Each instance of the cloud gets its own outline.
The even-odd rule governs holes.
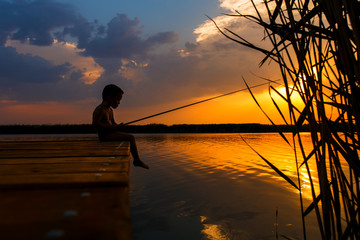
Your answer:
[[[253,35],[252,34],[254,26],[248,23],[251,23],[243,18],[223,15],[213,17],[209,16],[214,20],[221,30],[227,28],[237,33],[247,36],[246,39],[249,39],[249,34]],[[229,14],[237,15],[239,11],[241,14],[253,15],[258,15],[254,8],[252,1],[244,0],[219,0],[221,8],[228,11]],[[192,31],[197,35],[196,40],[198,42],[205,41],[218,41],[223,37],[215,26],[211,20],[206,20]],[[253,0],[254,3],[257,7],[260,13],[267,11],[263,3],[263,0]],[[268,4],[271,5],[271,3]]]
[[[221,8],[232,11],[232,12],[236,11],[245,12],[249,14],[253,14],[257,12],[253,9],[253,3],[259,7],[260,4],[263,4],[263,0],[253,0],[253,2],[246,0],[219,0]]]
[[[54,100],[59,101],[69,101],[89,97],[107,82],[121,77],[120,71],[122,67],[131,68],[122,65],[124,60],[130,60],[134,58],[143,59],[152,51],[165,44],[174,43],[178,37],[175,32],[160,32],[146,37],[142,37],[142,27],[138,18],[132,19],[124,14],[117,14],[105,27],[96,21],[91,23],[75,11],[73,5],[56,2],[52,0],[18,1],[8,1],[0,0],[0,55],[0,77],[1,95],[0,100],[5,101],[19,100],[42,101]],[[68,43],[67,38],[77,42],[73,44]],[[131,87],[131,79],[125,79],[128,83]],[[95,83],[98,79],[100,81],[92,86],[85,85]],[[139,67],[141,64],[133,67]]]
[[[85,76],[83,71],[75,69],[74,66],[67,62],[60,64],[55,64],[41,57],[28,54],[22,54],[17,52],[15,48],[11,47],[0,47],[0,100],[4,103],[14,101],[24,101],[28,102],[47,101],[53,101],[68,102],[85,98],[91,97],[93,90],[82,80]]]
[[[71,25],[79,21],[79,15],[77,15],[73,6],[69,4],[60,3],[52,0],[45,0],[29,1],[25,0],[19,1],[12,1],[0,0],[0,22],[2,23],[0,26],[0,45],[4,45],[8,38],[24,42],[29,41],[31,44],[43,46],[52,44],[54,38],[52,32],[57,29],[66,26]]]
[[[165,44],[174,43],[177,41],[178,37],[175,32],[162,32],[154,34],[146,38],[141,37],[142,29],[139,18],[131,19],[126,14],[117,14],[108,24],[106,29],[101,29],[104,31],[103,35],[99,35],[91,40],[86,44],[81,45],[84,49],[83,55],[92,57],[102,66],[107,70],[114,70],[114,66],[115,65],[109,63],[106,59],[110,59],[113,61],[124,59],[131,59],[136,57],[143,58],[149,54],[149,52]],[[118,70],[121,65],[119,60],[115,70]]]
[[[43,83],[54,82],[58,81],[71,70],[71,65],[67,63],[60,65],[53,65],[49,62],[42,58],[37,56],[33,56],[29,54],[18,54],[15,48],[11,47],[0,47],[0,84],[3,86],[11,86],[18,85],[24,83]]]
[[[33,47],[35,48],[43,47],[43,53],[47,47],[52,47],[58,43],[55,36],[66,36],[60,33],[67,27],[76,27],[81,25],[86,25],[86,20],[76,12],[75,8],[71,5],[58,2],[51,0],[34,0],[36,1],[24,0],[12,1],[0,0],[0,99],[3,103],[11,101],[26,101],[30,102],[43,101],[68,101],[72,99],[77,99],[88,94],[79,94],[79,92],[87,92],[87,88],[83,82],[84,78],[89,79],[89,75],[93,73],[84,68],[78,68],[78,64],[74,65],[69,62],[71,59],[69,58],[61,62],[52,60],[42,56],[34,51],[22,52],[15,47],[24,49]],[[79,39],[87,34],[84,32],[89,32],[89,28],[83,28],[84,30],[78,33]],[[78,93],[72,91],[72,89],[77,89]],[[53,58],[58,55],[54,54]]]
[[[54,41],[54,43],[50,46],[35,46],[28,43],[21,43],[18,41],[8,40],[5,46],[10,46],[17,49],[15,50],[20,54],[30,54],[34,56],[38,56],[47,60],[52,64],[56,65],[60,65],[71,62],[72,68],[75,71],[81,71],[83,75],[81,78],[82,81],[87,84],[91,84],[95,82],[100,76],[104,72],[103,68],[96,63],[92,57],[81,56],[81,54],[79,54],[83,51],[77,48],[76,44],[72,43]]]
[[[131,73],[131,80],[125,80],[123,75],[113,76],[112,81],[124,87],[125,92],[124,105],[130,107],[167,103],[182,101],[186,98],[190,102],[200,98],[204,98],[236,90],[244,87],[242,76],[249,80],[251,85],[255,84],[261,80],[253,76],[250,72],[255,72],[260,75],[268,76],[268,70],[259,70],[257,63],[261,60],[261,55],[251,50],[240,47],[234,43],[225,46],[213,45],[209,46],[203,43],[195,46],[190,45],[191,50],[188,55],[184,56],[176,51],[171,51],[165,54],[151,56],[148,66],[142,67],[134,67],[126,70]]]

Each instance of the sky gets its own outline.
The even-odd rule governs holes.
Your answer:
[[[101,102],[101,94],[103,87],[110,83],[118,85],[124,90],[125,94],[120,106],[114,111],[117,123],[127,122],[173,108],[232,91],[245,88],[244,78],[250,86],[265,82],[260,77],[277,79],[277,65],[271,64],[259,68],[259,64],[264,56],[257,52],[240,45],[222,36],[207,16],[215,20],[222,28],[227,27],[250,40],[266,46],[261,40],[263,36],[262,29],[237,17],[227,16],[223,13],[234,13],[234,9],[248,13],[254,13],[248,0],[105,0],[101,1],[95,0],[0,0],[0,124],[76,124],[91,123],[93,109]],[[166,124],[251,123],[270,124],[255,103],[248,91],[243,91],[238,94],[222,98],[137,123],[140,124],[159,123]],[[267,86],[253,90],[260,103],[275,122],[281,122],[279,116],[271,105]]]

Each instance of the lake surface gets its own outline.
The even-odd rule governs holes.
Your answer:
[[[161,239],[262,239],[275,239],[276,232],[295,239],[303,239],[299,195],[297,190],[273,171],[259,156],[244,143],[241,136],[257,151],[291,178],[296,183],[296,168],[293,151],[277,133],[267,133],[261,134],[156,134],[136,135],[141,159],[150,165],[150,170],[131,168],[130,201],[134,239],[138,240]],[[306,218],[307,235],[308,239],[319,239],[316,218],[312,215]],[[303,183],[305,202],[305,208],[310,204],[309,193],[305,193],[308,187],[306,179]],[[310,136],[304,133],[305,143],[305,148],[310,149]],[[288,134],[289,140],[292,135]]]
[[[245,144],[241,137],[264,157],[286,174],[296,183],[296,167],[292,148],[276,133],[246,133],[241,134],[136,134],[140,155],[145,162],[150,165],[150,170],[135,168],[131,169],[130,203],[134,240],[179,240],[218,239],[222,240],[253,239],[276,239],[276,233],[295,239],[303,239],[300,209],[299,194],[297,190],[273,171],[258,155]],[[18,140],[52,138],[57,139],[66,138],[70,135],[1,135],[0,140]],[[318,234],[316,218],[313,214],[306,217],[307,239],[321,239]],[[300,174],[304,176],[302,184],[305,209],[311,202],[309,188],[305,169],[301,168]],[[311,141],[309,133],[302,133],[307,154],[311,151]],[[92,138],[96,135],[82,134],[70,136],[85,138]],[[291,140],[291,134],[285,135]]]

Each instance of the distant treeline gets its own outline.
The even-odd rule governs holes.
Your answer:
[[[277,132],[279,128],[283,132],[292,132],[292,127],[285,125],[278,125],[278,126],[259,124],[181,124],[168,126],[163,124],[150,124],[148,125],[133,125],[125,126],[123,131],[133,133],[250,133],[273,132]],[[0,134],[75,134],[96,133],[93,127],[89,124],[78,124],[76,125],[0,125]],[[302,127],[301,131],[305,132],[308,131],[308,126],[306,125]]]

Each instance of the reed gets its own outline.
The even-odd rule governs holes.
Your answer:
[[[358,0],[264,0],[262,5],[257,5],[252,1],[256,14],[248,15],[238,11],[227,16],[241,18],[245,21],[250,21],[261,26],[264,30],[264,39],[271,43],[269,49],[257,46],[229,29],[221,29],[215,24],[224,36],[238,43],[262,52],[265,56],[260,65],[272,60],[279,66],[286,92],[282,95],[274,86],[269,87],[270,94],[278,94],[287,106],[286,114],[280,108],[278,103],[272,98],[275,105],[287,125],[293,128],[293,139],[286,139],[283,133],[279,132],[292,148],[295,154],[295,162],[298,172],[295,183],[269,161],[261,156],[277,173],[299,190],[299,195],[303,224],[303,235],[306,240],[306,218],[311,213],[315,213],[318,223],[318,229],[323,239],[360,239],[360,212],[359,208],[360,196],[359,176],[360,170],[359,150],[360,110],[360,64],[359,60],[360,34],[360,26],[359,13],[360,4]],[[305,205],[302,188],[304,177],[299,173],[302,168],[306,170],[311,188],[312,204]],[[312,141],[312,151],[306,152],[304,148],[300,129],[305,123],[309,124]],[[310,162],[316,166],[316,173],[310,172]],[[302,105],[295,104],[294,98],[301,99]]]

